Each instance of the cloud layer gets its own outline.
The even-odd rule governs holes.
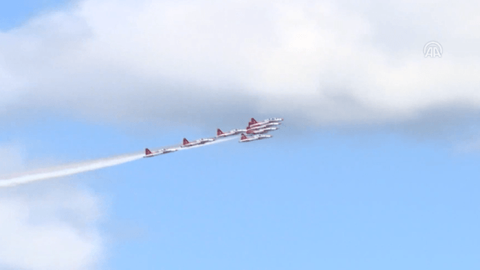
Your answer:
[[[17,28],[0,34],[0,89],[2,114],[23,113],[46,111],[103,121],[144,121],[151,123],[205,124],[208,118],[238,120],[255,115],[291,117],[314,125],[357,124],[371,124],[416,121],[427,111],[454,107],[466,111],[477,111],[480,105],[478,47],[480,32],[474,31],[480,23],[476,16],[468,16],[479,4],[471,1],[457,3],[453,8],[445,2],[409,1],[390,3],[371,1],[361,4],[351,1],[215,1],[83,0],[66,10],[40,16]],[[442,43],[445,52],[441,59],[423,58],[423,45],[433,39]]]
[[[23,188],[0,189],[0,269],[60,270],[68,269],[77,270],[95,269],[102,257],[103,251],[103,243],[98,231],[97,225],[101,212],[99,199],[89,191],[72,188],[64,184],[56,183],[51,186],[47,185]],[[0,149],[0,164],[9,164],[9,170],[24,167],[23,160],[18,154],[18,146],[2,145]],[[0,165],[0,174],[6,173],[7,169]]]

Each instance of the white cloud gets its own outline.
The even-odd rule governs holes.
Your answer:
[[[97,224],[101,214],[100,207],[101,203],[95,195],[88,191],[56,183],[55,186],[45,186],[45,184],[36,184],[33,188],[27,187],[0,189],[0,269],[59,270],[67,269],[78,270],[94,269],[102,258],[103,250],[102,238],[99,234]],[[0,149],[0,164],[10,161],[9,171],[12,167],[23,168],[22,159],[17,146],[2,145]],[[0,167],[0,173],[3,174],[7,171],[4,167]]]
[[[23,163],[23,155],[24,149],[19,144],[13,143],[9,143],[11,144],[0,145],[0,173],[11,173],[16,171],[20,171],[24,168]]]
[[[254,115],[275,115],[301,119],[319,125],[345,123],[384,123],[416,120],[427,110],[455,106],[476,110],[480,107],[478,47],[480,32],[473,31],[480,20],[462,14],[473,12],[476,2],[457,3],[453,9],[446,2],[418,1],[387,3],[372,0],[361,5],[350,1],[216,1],[212,0],[184,1],[83,0],[71,9],[49,14],[33,19],[25,25],[0,35],[0,72],[15,79],[15,86],[2,88],[1,92],[14,92],[22,97],[22,102],[12,98],[9,104],[10,112],[26,108],[51,109],[81,117],[118,121],[145,120],[150,122],[173,121],[190,123],[207,118],[245,118]],[[440,59],[425,59],[422,54],[423,44],[436,38],[444,45],[444,57]],[[467,54],[463,48],[470,48]]]

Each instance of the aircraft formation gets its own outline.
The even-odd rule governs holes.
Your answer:
[[[272,135],[266,135],[266,133],[277,130],[281,124],[284,118],[271,118],[258,122],[252,117],[250,121],[245,129],[234,129],[227,132],[217,129],[217,133],[216,137],[210,138],[203,138],[193,141],[189,141],[184,137],[183,142],[179,147],[168,148],[164,148],[157,151],[152,151],[146,148],[144,158],[148,158],[156,156],[175,152],[179,150],[179,149],[197,146],[213,142],[218,139],[234,136],[241,134],[239,142],[250,142],[258,140],[267,139],[272,137]]]

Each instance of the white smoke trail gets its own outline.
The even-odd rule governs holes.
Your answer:
[[[137,153],[135,154],[123,155],[114,157],[101,159],[79,163],[63,165],[63,166],[53,168],[45,169],[39,171],[22,174],[13,176],[9,178],[4,179],[0,179],[0,187],[10,187],[22,184],[30,183],[30,182],[60,177],[67,176],[75,174],[99,169],[117,165],[136,160],[140,159],[145,155],[142,153]]]
[[[52,168],[39,170],[39,171],[21,174],[2,179],[0,179],[0,188],[5,187],[10,187],[37,181],[60,177],[67,176],[84,172],[100,169],[133,161],[143,158],[146,154],[142,153],[136,153],[134,154],[130,154],[95,160],[78,163],[70,164]],[[185,150],[233,140],[239,136],[233,136],[225,139],[218,139],[212,142],[201,145],[185,148],[175,147],[179,150]]]

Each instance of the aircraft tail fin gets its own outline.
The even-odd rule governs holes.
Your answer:
[[[152,153],[147,147],[145,150],[145,155],[151,155]]]
[[[242,133],[241,138],[241,140],[247,139],[247,136],[246,135]]]
[[[223,134],[225,134],[219,129],[217,129],[217,136],[219,136]]]
[[[254,118],[251,118],[251,122],[249,123],[253,124],[258,123]]]
[[[189,144],[189,142],[185,137],[183,140],[183,145]]]

